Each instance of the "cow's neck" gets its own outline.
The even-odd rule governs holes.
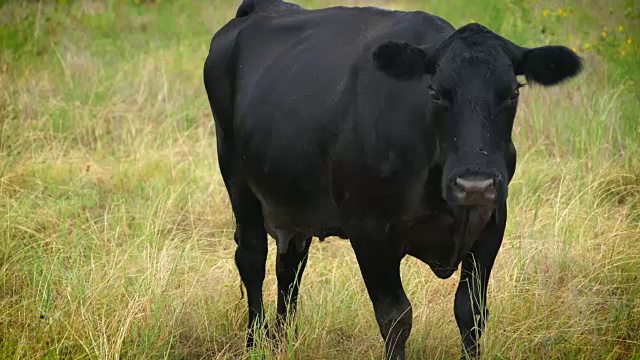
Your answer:
[[[435,211],[403,224],[401,231],[406,253],[421,260],[429,265],[439,277],[449,277],[471,249],[486,225],[490,220],[494,210],[492,207],[457,207],[447,206]]]

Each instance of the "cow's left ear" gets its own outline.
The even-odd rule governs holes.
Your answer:
[[[569,49],[563,46],[546,46],[530,49],[520,48],[519,57],[516,61],[516,75],[524,75],[528,80],[545,86],[549,86],[557,84],[578,74],[582,69],[582,61],[576,53]]]
[[[407,81],[420,78],[423,74],[428,73],[431,66],[427,52],[421,48],[402,42],[391,41],[378,46],[373,53],[373,58],[376,68],[387,75],[401,81]]]

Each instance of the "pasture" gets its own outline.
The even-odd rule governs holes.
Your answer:
[[[246,304],[234,262],[233,217],[216,161],[214,127],[202,80],[202,68],[213,33],[234,15],[240,0],[104,0],[0,1],[0,359],[381,359],[384,347],[350,243],[332,237],[321,243],[314,239],[301,288],[297,335],[278,347],[269,342],[253,350],[245,351]],[[489,321],[481,342],[486,359],[640,359],[640,4],[631,0],[490,0],[474,2],[458,0],[296,0],[309,9],[334,5],[369,5],[434,13],[459,26],[475,20],[522,46],[564,45],[576,50],[586,64],[582,75],[555,88],[524,87],[514,129],[519,164],[510,189],[508,229],[489,284]],[[459,357],[459,336],[453,313],[453,298],[459,273],[447,280],[438,280],[425,263],[407,257],[402,266],[403,283],[413,305],[414,325],[406,353],[410,359],[449,359]],[[271,239],[264,290],[268,319],[274,322],[276,297],[275,244]]]

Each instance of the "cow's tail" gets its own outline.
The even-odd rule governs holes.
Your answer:
[[[241,4],[236,13],[236,18],[240,18],[249,16],[256,12],[260,13],[271,14],[275,14],[284,11],[290,10],[301,9],[301,7],[297,5],[286,2],[282,0],[243,0]]]

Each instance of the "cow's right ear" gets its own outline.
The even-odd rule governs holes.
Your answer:
[[[430,73],[431,66],[429,57],[426,51],[418,47],[402,42],[390,41],[377,47],[373,53],[373,59],[377,69],[389,76],[402,81],[406,81],[420,78],[423,74]]]
[[[576,53],[564,46],[545,46],[531,49],[521,48],[520,47],[515,69],[517,75],[525,75],[528,81],[534,82],[545,86],[549,86],[557,84],[567,79],[574,77],[582,71],[582,60]]]

